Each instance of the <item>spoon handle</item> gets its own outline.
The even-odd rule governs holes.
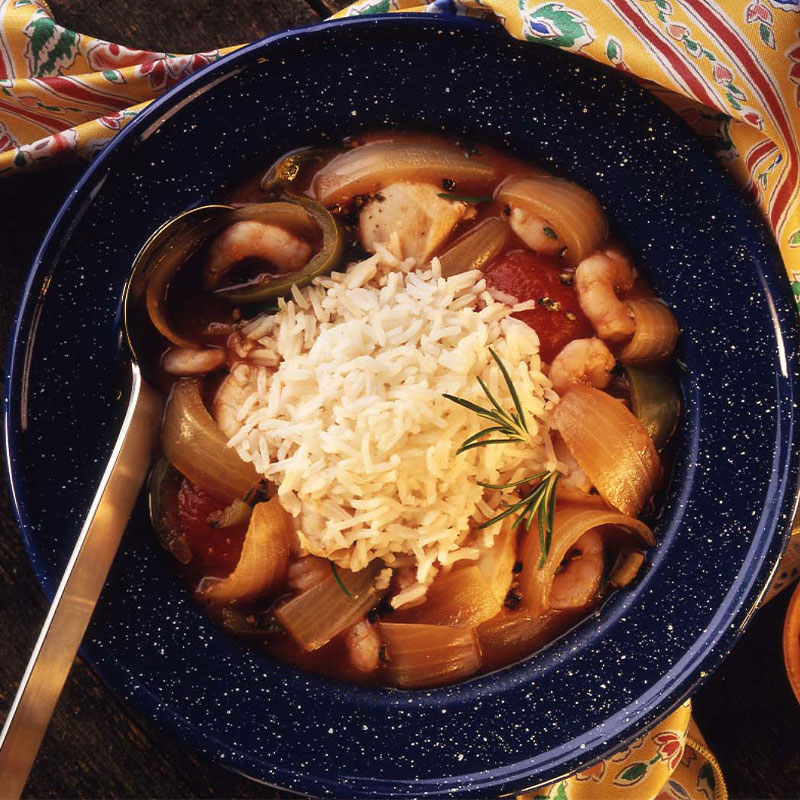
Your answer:
[[[0,736],[0,795],[4,798],[19,798],[81,641],[95,607],[150,464],[152,448],[160,423],[163,403],[159,395],[143,380],[138,366],[133,362],[132,391],[123,425],[22,679]]]

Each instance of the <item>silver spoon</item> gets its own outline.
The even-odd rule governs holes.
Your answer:
[[[151,343],[153,338],[145,307],[145,287],[154,276],[173,275],[181,263],[204,242],[228,206],[204,206],[190,210],[164,224],[148,240],[134,260],[123,294],[123,323],[131,359],[131,393],[123,424],[95,495],[0,734],[0,797],[19,798],[101,591],[149,467],[162,416],[163,400],[144,377],[158,362]]]

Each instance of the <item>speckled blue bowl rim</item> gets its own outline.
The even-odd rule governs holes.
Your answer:
[[[620,715],[608,721],[609,729],[602,737],[592,730],[551,752],[547,763],[534,765],[535,759],[469,774],[414,781],[381,782],[379,778],[360,783],[358,777],[346,776],[347,796],[459,795],[480,797],[499,791],[508,793],[555,780],[608,755],[627,744],[683,702],[723,660],[741,634],[767,588],[787,544],[796,507],[800,454],[791,444],[797,437],[793,412],[781,416],[783,438],[777,444],[774,462],[781,466],[770,487],[771,508],[765,508],[759,520],[759,537],[767,541],[755,566],[751,562],[739,577],[750,582],[746,594],[731,592],[726,597],[736,609],[721,609],[715,619],[726,617],[725,629],[714,628],[683,656],[680,675],[669,687],[655,686],[640,699],[634,716]],[[93,178],[129,139],[138,135],[165,109],[212,82],[216,76],[251,62],[269,44],[303,32],[324,30],[335,25],[357,26],[437,24],[453,28],[494,30],[495,26],[480,20],[458,17],[434,17],[429,14],[407,14],[382,17],[361,17],[327,21],[276,34],[235,51],[183,81],[140,113],[87,168],[53,221],[36,256],[22,296],[9,347],[3,398],[3,423],[6,447],[6,464],[15,512],[34,570],[44,587],[46,570],[28,536],[28,520],[15,488],[14,457],[17,448],[13,413],[25,376],[23,333],[30,328],[38,290],[44,278],[42,274],[63,237],[70,235],[70,219],[91,197]],[[177,713],[142,686],[109,654],[104,652],[101,666],[92,650],[82,649],[82,655],[94,666],[103,681],[188,744],[239,773],[280,788],[290,781],[265,781],[257,768],[227,743],[193,728]],[[788,387],[782,399],[791,408],[799,385],[796,359],[798,331],[788,282],[774,251],[765,270],[754,266],[770,305],[776,336],[788,346]],[[313,767],[307,776],[292,774],[291,790],[309,793],[340,794],[340,775],[312,775]],[[503,685],[510,685],[504,670],[490,676]],[[383,691],[350,688],[352,692],[376,696]],[[721,174],[722,168],[709,154],[708,166]],[[764,226],[753,213],[753,225],[761,226],[763,242]]]

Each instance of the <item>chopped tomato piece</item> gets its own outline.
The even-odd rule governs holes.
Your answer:
[[[209,515],[222,510],[226,505],[185,478],[178,493],[177,512],[179,530],[186,538],[193,555],[192,571],[202,575],[225,576],[231,572],[238,562],[246,529],[245,525],[223,529],[216,529],[207,523]]]
[[[576,338],[593,336],[592,326],[581,311],[570,273],[557,258],[542,256],[526,251],[514,251],[507,254],[490,266],[485,275],[488,286],[515,297],[521,302],[533,300],[537,303],[536,308],[513,315],[536,330],[541,344],[541,356],[546,361],[551,361],[564,345]]]

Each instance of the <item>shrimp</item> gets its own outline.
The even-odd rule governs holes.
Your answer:
[[[235,434],[241,427],[238,415],[244,403],[256,389],[255,372],[248,365],[238,364],[223,381],[217,392],[212,405],[212,413],[219,427],[228,439]]]
[[[528,248],[537,253],[548,255],[558,255],[566,245],[546,219],[515,206],[511,211],[509,218],[509,222],[512,229]]]
[[[458,223],[475,215],[475,210],[463,202],[450,200],[440,197],[441,189],[433,184],[400,182],[384,187],[377,196],[365,204],[360,214],[359,233],[362,245],[369,252],[375,252],[377,244],[389,245],[395,232],[398,236],[401,252],[393,253],[399,258],[413,258],[419,266],[426,264],[455,228]]]
[[[575,383],[585,383],[599,389],[605,388],[610,383],[610,374],[615,365],[615,357],[600,339],[593,337],[584,339],[576,339],[566,344],[554,358],[550,366],[549,377],[555,391],[560,394]]]
[[[635,279],[635,271],[626,257],[616,248],[609,248],[603,251],[597,251],[579,263],[576,269],[574,278],[580,307],[595,329],[600,338],[611,341],[619,341],[633,334],[635,327],[635,321],[629,309],[617,296],[617,292],[626,291],[631,288]]]
[[[376,630],[368,620],[363,619],[347,630],[344,635],[345,646],[351,665],[356,669],[362,672],[372,672],[378,667],[380,660],[380,654],[381,640]]]
[[[225,361],[225,353],[222,349],[210,348],[174,347],[168,350],[162,358],[161,366],[168,373],[179,376],[199,375],[214,371],[223,365]]]
[[[257,349],[257,342],[247,336],[240,330],[235,330],[229,336],[226,343],[228,347],[237,358],[244,360],[248,359],[253,350]]]
[[[597,530],[590,530],[581,536],[568,554],[568,560],[562,571],[555,576],[550,594],[549,605],[556,609],[579,609],[589,606],[598,591],[604,568],[604,557],[603,538]]]
[[[236,263],[246,258],[256,257],[269,262],[281,273],[288,273],[298,271],[308,262],[313,252],[313,248],[309,243],[281,227],[253,220],[244,220],[235,223],[224,230],[212,243],[204,271],[204,281],[207,289],[215,288],[224,274],[231,270]]]
[[[602,249],[603,253],[614,261],[624,273],[630,273],[630,277],[631,286],[636,276],[636,272],[628,255],[619,247],[615,245],[609,245]]]

